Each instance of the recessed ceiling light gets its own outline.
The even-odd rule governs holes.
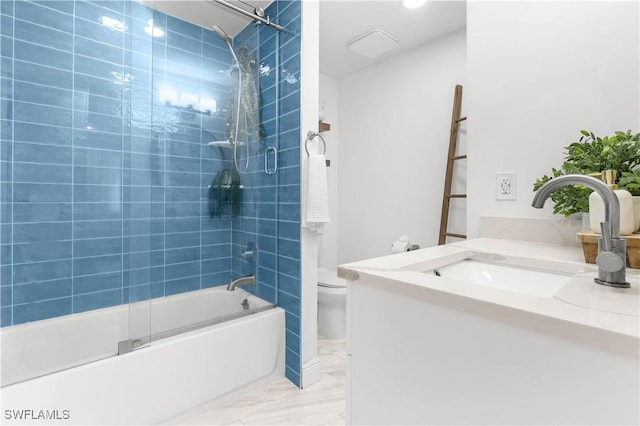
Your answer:
[[[417,8],[423,6],[426,2],[428,0],[402,0],[403,5],[407,8],[414,9],[412,8]]]

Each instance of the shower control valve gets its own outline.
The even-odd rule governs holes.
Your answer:
[[[255,243],[251,242],[250,241],[247,245],[246,249],[241,252],[240,256],[243,260],[248,262],[253,263],[255,262],[255,258],[257,254],[257,247]]]

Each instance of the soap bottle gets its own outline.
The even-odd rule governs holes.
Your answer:
[[[635,224],[634,219],[634,213],[633,200],[631,194],[625,190],[619,190],[615,183],[617,174],[616,170],[607,170],[602,172],[602,179],[614,192],[619,200],[620,208],[620,235],[629,235],[633,233]],[[589,197],[590,229],[596,233],[601,233],[600,223],[604,221],[604,203],[600,195],[594,191]]]

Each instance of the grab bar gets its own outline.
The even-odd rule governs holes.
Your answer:
[[[278,168],[278,152],[276,147],[272,146],[266,148],[264,155],[264,170],[267,175],[273,175],[277,172]],[[274,163],[273,168],[270,169],[268,165],[269,163],[268,159],[269,155],[269,153],[273,153]]]

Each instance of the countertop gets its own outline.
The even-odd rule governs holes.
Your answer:
[[[617,289],[596,284],[592,280],[597,274],[596,266],[584,263],[581,247],[534,242],[486,238],[479,238],[351,263],[339,266],[337,275],[351,282],[374,283],[379,287],[409,291],[412,295],[445,302],[450,306],[462,309],[477,309],[499,320],[531,323],[544,318],[545,330],[563,330],[564,334],[590,341],[600,340],[602,346],[608,348],[607,340],[610,335],[623,341],[624,351],[637,353],[640,342],[640,270],[627,269],[626,279],[632,287],[625,289]],[[531,268],[537,268],[571,274],[571,280],[552,297],[538,297],[437,276],[427,271],[470,257],[483,258]]]

